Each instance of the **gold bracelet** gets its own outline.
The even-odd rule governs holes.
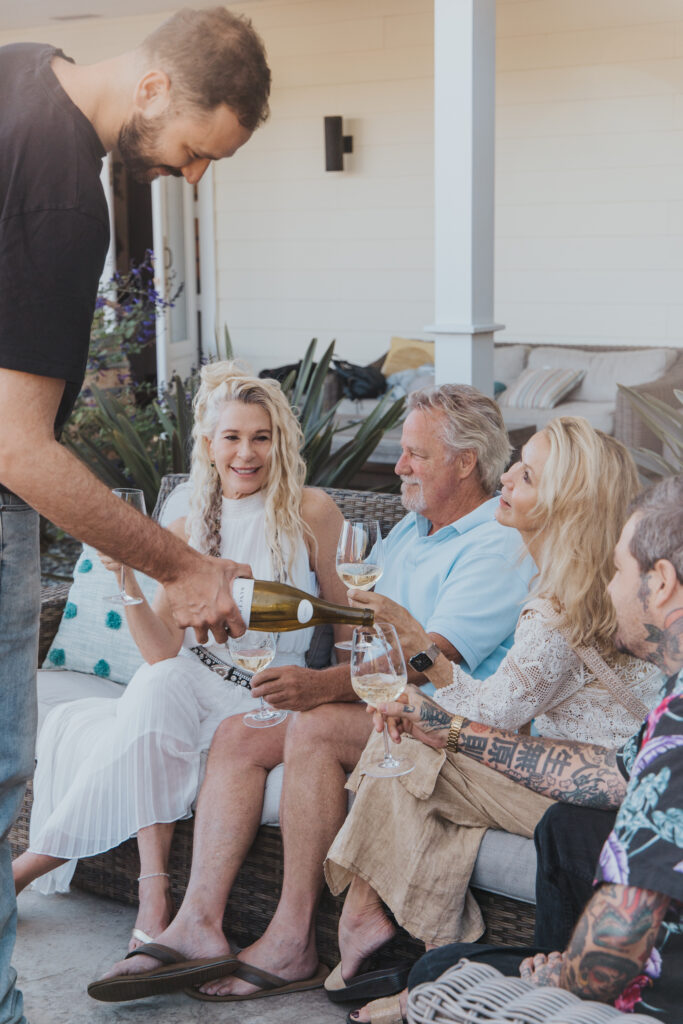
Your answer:
[[[463,723],[465,720],[464,716],[455,715],[452,719],[448,734],[446,745],[446,749],[452,753],[456,753],[458,749],[458,742],[460,733]]]

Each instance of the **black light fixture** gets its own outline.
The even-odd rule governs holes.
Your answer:
[[[353,139],[351,135],[343,136],[342,116],[328,116],[324,117],[326,171],[340,171],[344,170],[343,153],[353,153]]]

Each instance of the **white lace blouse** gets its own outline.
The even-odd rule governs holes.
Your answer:
[[[558,630],[549,624],[538,609],[530,605],[523,610],[516,629],[514,645],[493,675],[484,680],[472,678],[456,664],[452,665],[453,683],[436,690],[433,699],[448,710],[480,722],[505,729],[515,730],[533,719],[539,735],[555,738],[564,738],[601,745],[609,748],[618,747],[638,729],[641,723],[613,697],[603,683],[594,676]],[[649,708],[654,707],[663,682],[662,674],[654,666],[630,656],[624,664],[608,657],[604,659],[619,676],[622,683]]]

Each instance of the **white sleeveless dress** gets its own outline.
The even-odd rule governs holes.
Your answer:
[[[119,699],[89,698],[57,706],[48,714],[38,739],[29,848],[31,852],[69,859],[67,863],[36,880],[32,886],[44,893],[68,891],[77,860],[114,848],[146,826],[190,817],[198,792],[202,753],[208,750],[216,728],[224,718],[257,708],[259,702],[243,687],[230,684],[201,663],[189,649],[197,643],[193,630],[187,630],[179,656],[152,665],[144,664],[135,674]],[[255,578],[274,579],[273,567],[265,540],[265,508],[261,493],[240,499],[223,499],[221,555],[250,564]],[[302,665],[314,630],[308,629],[279,634],[274,665]],[[304,541],[298,544],[288,582],[311,593],[319,592],[315,576],[311,571]],[[206,646],[224,661],[230,661],[226,647],[211,640]]]

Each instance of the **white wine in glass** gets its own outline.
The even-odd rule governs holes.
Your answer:
[[[336,552],[336,572],[347,588],[368,590],[374,586],[383,575],[384,560],[381,530],[378,520],[358,521],[348,521],[344,520]],[[338,649],[351,650],[351,643],[346,640],[335,645]]]
[[[115,488],[112,493],[119,498],[136,509],[144,515],[146,514],[146,509],[144,495],[142,490],[135,488]],[[143,598],[133,596],[127,593],[126,584],[126,566],[122,564],[120,571],[120,589],[118,593],[110,596],[108,600],[115,604],[130,605],[142,604]]]
[[[241,637],[228,637],[228,648],[231,659],[236,666],[254,674],[266,668],[274,658],[276,647],[276,640],[274,634],[270,632],[247,630]],[[264,728],[274,726],[285,720],[288,711],[271,709],[261,697],[259,710],[246,713],[243,717],[244,724],[253,728]]]
[[[375,707],[379,704],[396,700],[406,687],[407,672],[402,650],[395,628],[390,623],[376,623],[372,628],[361,627],[354,629],[351,658],[351,680],[354,691],[370,706]],[[364,768],[365,774],[375,777],[391,778],[407,774],[415,768],[411,759],[402,756],[397,758],[390,753],[388,730],[385,722],[383,733],[384,745],[384,758],[371,767]]]

